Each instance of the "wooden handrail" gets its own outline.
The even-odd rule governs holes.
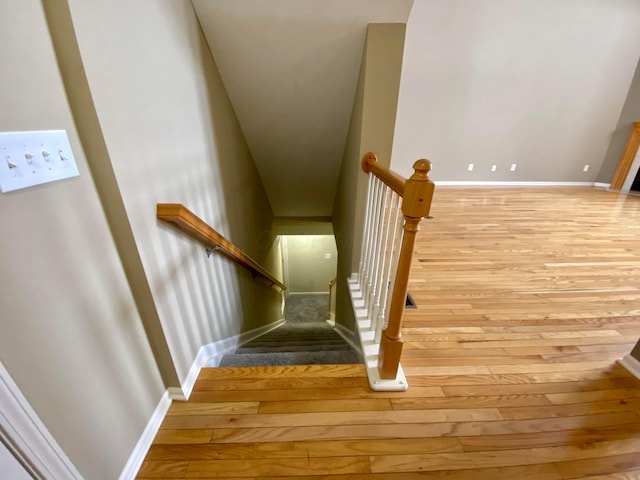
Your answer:
[[[385,167],[378,165],[376,154],[369,153],[364,156],[362,163],[363,170],[374,175],[391,188],[403,198],[401,208],[404,218],[403,235],[393,291],[390,304],[387,328],[383,331],[378,358],[378,367],[380,378],[385,379],[394,379],[397,375],[403,344],[401,330],[407,294],[408,283],[413,251],[416,237],[421,219],[429,215],[435,185],[429,178],[429,172],[431,168],[431,162],[425,159],[418,160],[413,164],[414,174],[407,180]]]
[[[404,197],[404,192],[406,180],[404,177],[396,173],[384,166],[379,164],[377,156],[373,153],[370,152],[365,154],[362,160],[362,168],[367,173],[371,173],[377,177],[399,195]]]
[[[240,249],[188,209],[183,204],[173,204],[157,203],[157,218],[173,224],[183,231],[189,234],[203,243],[208,246],[214,248],[251,271],[255,276],[258,275],[264,278],[273,286],[286,290],[286,286],[274,277]]]

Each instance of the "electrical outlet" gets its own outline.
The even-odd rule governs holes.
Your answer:
[[[511,172],[516,171],[517,166],[518,165],[514,163],[512,164],[511,165],[510,170]]]
[[[473,163],[469,163],[468,166],[468,170],[469,172],[473,171],[474,167],[474,164]]]
[[[584,165],[583,170],[583,172],[588,172],[590,167],[590,165],[586,164],[588,165]]]
[[[66,131],[62,130],[54,131],[0,132],[0,192],[8,192],[50,182],[78,176],[79,174],[68,139]]]
[[[495,172],[497,168],[497,166],[496,165],[492,165],[491,170],[491,172]]]

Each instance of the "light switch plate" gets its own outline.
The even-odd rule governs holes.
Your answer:
[[[8,192],[77,176],[79,174],[66,132],[62,130],[52,130],[50,131],[7,132],[0,132],[0,192]]]

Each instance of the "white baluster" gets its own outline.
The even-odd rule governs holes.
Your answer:
[[[376,254],[375,281],[372,296],[372,303],[371,316],[372,324],[375,329],[375,323],[379,315],[381,304],[381,297],[384,289],[385,281],[385,253],[388,245],[391,215],[392,213],[392,204],[394,193],[390,188],[385,187],[383,206],[381,213],[381,228],[379,234],[379,240],[377,245]]]
[[[373,319],[375,326],[375,341],[379,343],[383,324],[385,317],[385,308],[389,291],[389,287],[391,264],[398,219],[398,213],[401,203],[401,197],[394,192],[390,190],[390,196],[387,209],[388,209],[384,234],[384,248],[380,252],[382,258],[381,260],[382,266],[380,274],[380,284],[379,303]]]
[[[388,315],[390,304],[389,299],[394,287],[400,252],[400,248],[402,243],[404,218],[401,210],[402,198],[396,195],[395,201],[393,219],[393,226],[392,235],[389,248],[387,255],[389,260],[387,274],[387,287],[380,311],[380,316],[376,321],[375,341],[379,344],[382,331],[387,327]]]
[[[384,221],[386,213],[389,188],[385,185],[382,185],[380,191],[380,206],[378,209],[377,225],[374,239],[373,240],[373,265],[371,277],[372,281],[371,290],[369,293],[369,312],[371,312],[371,320],[375,319],[373,312],[378,294],[380,282],[380,252],[383,248],[383,242],[384,238],[383,233],[385,226],[385,222]]]
[[[362,287],[363,283],[363,279],[365,275],[365,259],[367,255],[368,245],[369,231],[371,223],[371,218],[372,212],[371,210],[373,190],[373,182],[375,177],[373,175],[369,175],[367,193],[367,197],[365,213],[365,221],[363,231],[361,251],[358,274],[358,282]]]
[[[364,279],[363,294],[363,299],[368,312],[370,312],[370,306],[368,302],[373,280],[372,276],[375,256],[375,247],[379,225],[379,212],[381,201],[381,195],[384,185],[377,177],[374,181],[374,187],[372,211],[370,234],[368,242],[369,244],[367,253],[367,257],[365,261],[366,267],[366,278]]]

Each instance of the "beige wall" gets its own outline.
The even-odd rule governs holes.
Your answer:
[[[286,235],[281,237],[284,245],[286,270],[285,276],[289,293],[329,293],[328,282],[336,276],[337,254],[335,239],[332,235]],[[325,258],[325,254],[331,255],[329,259]]]
[[[333,226],[331,217],[275,217],[272,226],[272,236],[285,235],[333,235]]]
[[[281,297],[277,291],[253,280],[250,273],[217,254],[207,259],[203,246],[155,219],[156,202],[182,203],[268,268],[278,264],[269,235],[272,213],[242,133],[198,24],[190,0],[155,0],[102,2],[70,0],[69,5],[81,57],[105,146],[144,273],[139,290],[149,289],[157,314],[156,324],[147,325],[153,330],[162,329],[178,376],[183,381],[200,346],[280,319]],[[87,144],[96,140],[88,135]]]
[[[4,229],[0,244],[0,282],[3,286],[0,308],[4,334],[0,337],[0,358],[58,442],[87,479],[117,479],[165,387],[181,384],[200,346],[281,319],[281,293],[252,279],[249,273],[221,256],[206,257],[203,247],[155,219],[156,202],[182,202],[281,278],[281,257],[270,232],[272,213],[238,123],[189,1],[98,2],[55,0],[27,1],[0,7],[0,59],[4,65],[0,94],[0,131],[67,128],[81,174],[79,178],[2,195],[0,213]]]
[[[60,77],[41,2],[37,0],[22,0],[18,2],[0,2],[0,63],[3,69],[0,84],[0,131],[67,129],[81,177],[0,195],[0,286],[0,322],[0,359],[43,422],[85,478],[110,480],[117,478],[161,396],[164,388],[121,264],[78,136]]]
[[[290,0],[193,0],[194,6],[214,55],[252,151],[275,214],[279,216],[330,216],[335,192],[367,25],[374,22],[406,22],[413,0],[326,0],[319,1]]]
[[[640,52],[640,3],[633,0],[487,0],[480,2],[468,0],[416,0],[407,27],[407,37],[392,166],[404,175],[409,175],[411,164],[418,158],[429,158],[434,164],[434,180],[595,181],[622,108]],[[508,172],[511,163],[519,164],[515,172]],[[468,163],[476,164],[473,172],[466,171]],[[582,171],[584,164],[592,166],[587,174]],[[497,166],[495,174],[490,171],[493,164]]]
[[[405,24],[369,24],[367,37],[343,160],[338,185],[333,214],[335,235],[339,253],[336,292],[336,321],[349,328],[354,329],[354,317],[345,280],[358,269],[362,232],[363,216],[362,211],[366,196],[367,175],[361,170],[361,158],[369,151],[377,152],[381,164],[389,165],[393,141],[395,118],[402,65],[405,31]]]

